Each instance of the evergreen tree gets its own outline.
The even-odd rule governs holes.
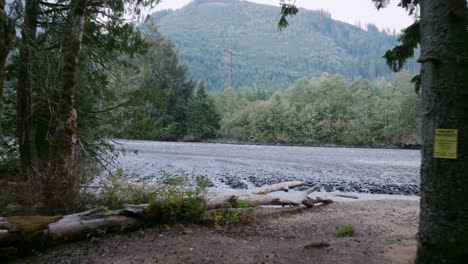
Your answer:
[[[150,33],[145,36],[151,46],[146,54],[136,56],[131,62],[136,68],[135,72],[124,67],[123,79],[133,79],[133,84],[129,85],[117,80],[115,84],[121,92],[119,96],[131,98],[132,102],[119,114],[123,124],[122,129],[118,132],[117,136],[129,138],[168,140],[176,140],[182,138],[186,133],[187,111],[188,101],[192,94],[195,85],[189,77],[186,66],[180,63],[173,43],[160,35],[155,27],[150,27]]]
[[[218,129],[219,129],[220,117],[217,112],[213,101],[207,94],[204,82],[202,81],[200,84],[195,96],[193,96],[189,102],[188,111],[188,135],[190,135],[200,139],[209,138],[215,137]]]

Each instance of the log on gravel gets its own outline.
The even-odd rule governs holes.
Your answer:
[[[215,195],[209,198],[206,205],[206,209],[214,209],[228,207],[239,207],[241,201],[246,201],[248,207],[253,207],[263,205],[286,205],[297,206],[304,205],[308,207],[311,207],[319,203],[329,203],[333,201],[326,199],[321,199],[320,197],[314,198],[309,197],[310,194],[320,189],[319,184],[305,191],[299,192],[290,192],[286,194],[278,191],[289,191],[289,188],[306,185],[306,182],[293,181],[295,182],[288,182],[250,189],[237,191],[231,193],[227,195]]]

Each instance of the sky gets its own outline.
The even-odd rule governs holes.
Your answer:
[[[400,1],[393,0],[391,6],[388,7],[382,10],[376,10],[371,0],[296,0],[296,5],[308,9],[314,10],[319,9],[323,9],[331,13],[332,19],[343,21],[354,25],[359,21],[361,25],[365,25],[369,23],[375,24],[379,29],[394,29],[398,32],[412,23],[414,19],[407,14],[405,10],[395,5]],[[164,0],[153,10],[156,11],[167,9],[177,9],[189,4],[192,0]],[[279,6],[279,0],[250,0],[250,2]]]

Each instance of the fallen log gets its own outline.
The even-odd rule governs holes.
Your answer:
[[[126,213],[126,209],[111,211],[107,211],[100,209],[95,209],[84,212],[65,216],[59,220],[48,225],[43,231],[44,237],[52,237],[56,240],[73,240],[81,237],[81,236],[96,232],[96,230],[104,230],[108,231],[117,230],[123,230],[140,225],[140,222],[138,218],[124,216]]]
[[[63,216],[26,216],[0,217],[0,259],[13,255],[22,254],[27,254],[33,249],[38,249],[52,246],[63,242],[87,238],[95,234],[100,235],[107,232],[118,231],[123,231],[136,228],[142,225],[141,219],[136,216],[144,210],[136,210],[148,205],[136,205],[134,206],[126,205],[123,209],[110,211],[101,209],[94,209],[75,214]]]
[[[308,207],[311,207],[319,203],[328,203],[333,202],[329,199],[321,199],[320,197],[312,198],[308,196],[312,193],[319,190],[321,186],[317,185],[305,191],[299,192],[290,192],[286,194],[277,191],[283,191],[288,192],[289,188],[306,185],[306,182],[293,181],[295,182],[288,182],[277,184],[251,189],[235,191],[224,195],[214,195],[213,197],[209,197],[206,204],[206,209],[214,209],[228,207],[239,207],[242,203],[244,206],[253,207],[263,205],[288,205],[295,206],[304,205]]]
[[[112,210],[94,209],[74,214],[62,216],[28,216],[0,217],[0,256],[15,253],[21,253],[31,249],[47,247],[61,242],[74,240],[88,237],[93,234],[111,231],[121,231],[141,227],[149,219],[153,219],[151,214],[156,211],[160,213],[155,206],[160,206],[162,203],[136,205],[126,204],[120,210]],[[319,203],[331,203],[331,200],[318,197],[311,198],[310,194],[320,189],[318,185],[301,192],[293,191],[287,192],[292,188],[307,184],[299,181],[292,181],[245,190],[233,191],[228,194],[211,194],[207,197],[204,210],[231,207],[252,207],[264,205],[279,205],[304,206],[311,207]]]

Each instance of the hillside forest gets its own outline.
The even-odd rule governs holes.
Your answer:
[[[298,79],[317,77],[323,73],[338,74],[348,81],[352,81],[358,77],[373,81],[383,77],[389,79],[393,78],[393,73],[387,66],[382,58],[386,51],[393,48],[397,44],[398,32],[388,29],[381,30],[372,24],[362,24],[358,21],[352,25],[332,19],[331,14],[323,10],[310,10],[300,9],[299,13],[289,20],[289,28],[278,31],[278,7],[235,0],[197,0],[181,9],[160,11],[152,14],[150,20],[158,25],[160,32],[175,43],[182,63],[186,64],[194,80],[204,80],[209,91],[220,91],[229,86],[237,88],[254,88],[285,89]],[[412,57],[407,62],[404,69],[413,75],[420,67]],[[228,71],[227,67],[232,68],[232,79],[227,78]]]

